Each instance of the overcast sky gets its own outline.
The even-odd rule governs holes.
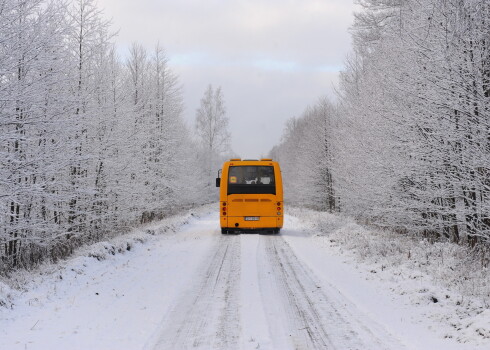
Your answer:
[[[266,155],[275,144],[279,143],[286,120],[294,116],[300,116],[307,106],[313,104],[323,95],[334,99],[333,87],[337,84],[339,71],[350,48],[350,39],[348,28],[352,25],[354,8],[352,0],[132,0],[97,0],[106,17],[112,18],[113,29],[119,31],[117,38],[119,51],[123,56],[132,42],[139,42],[152,51],[158,41],[165,48],[172,68],[179,76],[183,88],[185,108],[185,118],[191,126],[204,91],[209,84],[222,87],[227,109],[232,137],[232,149],[243,158],[255,158]]]

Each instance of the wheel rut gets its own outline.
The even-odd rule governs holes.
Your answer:
[[[183,294],[175,307],[165,319],[160,331],[158,339],[154,345],[148,348],[159,349],[229,349],[236,348],[239,340],[239,313],[238,300],[240,273],[240,236],[222,236],[217,242],[209,259],[202,265],[204,266],[201,280],[196,282],[194,286]]]
[[[285,322],[282,326],[288,337],[292,349],[354,349],[365,350],[403,348],[392,336],[364,315],[332,286],[319,282],[309,268],[299,261],[295,254],[288,244],[282,237],[264,236],[264,259],[267,263],[273,279],[273,287],[277,296],[277,302],[282,303],[281,308],[285,314]]]

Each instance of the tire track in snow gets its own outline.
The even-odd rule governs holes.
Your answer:
[[[222,236],[217,241],[210,257],[206,262],[203,277],[200,281],[196,281],[195,288],[188,290],[176,304],[176,306],[171,312],[162,326],[162,330],[155,345],[149,348],[158,349],[232,349],[237,347],[239,336],[239,313],[238,300],[240,273],[240,236]]]
[[[272,236],[262,236],[264,240],[264,259],[269,265],[274,282],[271,288],[275,288],[275,292],[268,291],[267,293],[276,295],[276,302],[282,303],[282,309],[285,314],[285,322],[282,331],[287,333],[292,349],[357,349],[361,350],[376,349],[403,349],[404,347],[382,328],[364,315],[332,286],[318,283],[312,272],[300,262],[288,244],[282,237]],[[269,324],[275,321],[269,320]]]

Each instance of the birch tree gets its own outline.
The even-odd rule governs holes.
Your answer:
[[[226,115],[226,111],[225,104],[221,87],[214,89],[210,84],[204,94],[201,100],[200,105],[196,112],[196,132],[201,146],[202,158],[203,162],[201,168],[206,169],[203,175],[204,181],[203,185],[207,190],[208,196],[212,196],[215,176],[214,170],[220,168],[223,154],[228,153],[232,153],[230,149],[230,134],[228,130],[229,119]]]

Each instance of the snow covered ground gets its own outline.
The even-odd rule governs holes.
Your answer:
[[[220,235],[218,217],[213,207],[205,207],[196,212],[169,219],[129,235],[82,249],[72,258],[57,265],[47,265],[17,278],[16,283],[22,284],[20,291],[0,283],[0,349],[332,349],[490,349],[488,310],[473,314],[470,321],[460,319],[460,326],[451,327],[448,323],[458,319],[457,293],[432,280],[421,271],[406,268],[400,263],[396,268],[383,266],[384,260],[375,261],[360,257],[355,247],[345,248],[339,237],[350,229],[360,231],[359,227],[348,221],[309,212],[291,211],[281,235]]]

